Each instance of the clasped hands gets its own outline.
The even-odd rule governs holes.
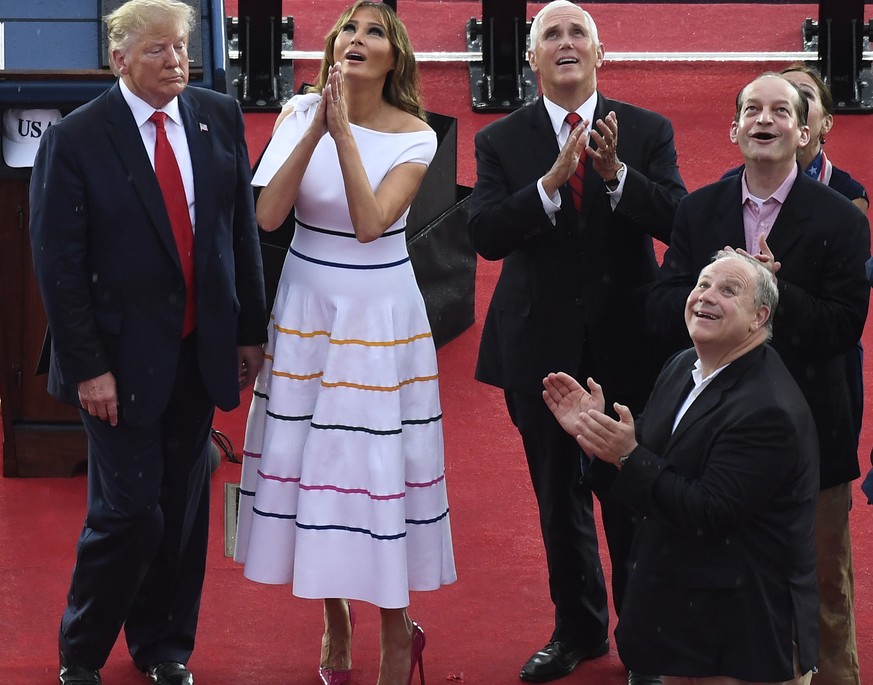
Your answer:
[[[597,119],[596,126],[589,129],[590,120],[583,120],[570,134],[552,167],[543,179],[544,190],[550,195],[567,182],[575,172],[583,153],[591,158],[594,170],[606,181],[614,180],[621,164],[617,156],[618,127],[617,118],[614,111],[610,111],[605,119]]]
[[[613,407],[619,419],[614,419],[604,413],[605,403],[602,387],[589,377],[587,381],[587,389],[567,373],[549,373],[543,380],[543,399],[563,429],[574,438],[587,455],[618,466],[619,459],[634,450],[637,446],[633,416],[627,406],[614,402]]]
[[[326,132],[333,136],[349,130],[348,113],[347,104],[344,92],[344,84],[342,72],[338,63],[329,66],[326,81],[313,123],[316,126],[318,121],[322,126],[322,134]]]

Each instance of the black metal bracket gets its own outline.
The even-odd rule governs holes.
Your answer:
[[[228,79],[231,84],[229,92],[235,95],[244,111],[278,111],[293,94],[293,60],[282,56],[293,49],[294,17],[281,17],[281,0],[239,0],[239,16],[227,18],[227,27],[229,60]]]
[[[525,20],[526,0],[483,0],[483,17],[480,21],[473,17],[466,23],[467,52],[482,52],[482,61],[470,62],[469,72],[473,112],[502,112],[515,110],[535,100],[538,94],[536,75],[527,63],[526,54],[530,23]]]
[[[863,51],[869,50],[873,33],[873,19],[865,25],[863,17],[864,0],[819,0],[819,21],[807,17],[802,27],[803,51],[817,54],[817,60],[807,60],[814,64],[831,90],[837,113],[873,113],[873,73],[870,61],[863,61]]]

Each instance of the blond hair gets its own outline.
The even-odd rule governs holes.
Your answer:
[[[108,42],[108,59],[114,73],[118,75],[112,55],[114,51],[126,52],[135,37],[149,31],[151,27],[160,22],[169,22],[175,24],[186,36],[190,35],[194,25],[195,12],[193,7],[179,0],[130,0],[103,18],[107,28]]]

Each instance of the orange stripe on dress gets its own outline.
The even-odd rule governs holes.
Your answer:
[[[323,376],[323,372],[318,372],[313,374],[303,375],[294,374],[287,372],[272,370],[271,374],[275,376],[285,377],[294,380],[310,380],[318,378]]]
[[[402,387],[414,383],[421,382],[434,381],[438,379],[438,373],[430,376],[417,377],[405,380],[394,386],[373,386],[341,381],[333,382],[322,381],[321,385],[328,388],[345,387],[356,389],[383,392],[393,392],[398,390]]]
[[[328,343],[339,345],[357,345],[377,347],[384,347],[409,344],[418,340],[432,338],[432,332],[424,332],[405,339],[400,339],[389,341],[368,341],[360,339],[338,339],[330,338]],[[274,329],[283,334],[292,335],[304,338],[312,338],[320,336],[330,336],[330,332],[320,330],[308,332],[282,327],[274,323]]]
[[[274,329],[281,333],[291,335],[295,335],[299,337],[308,338],[320,336],[328,336],[331,334],[327,331],[319,330],[309,332],[305,332],[294,329],[284,328],[274,323]]]
[[[372,346],[376,347],[383,346],[383,347],[408,344],[418,340],[432,338],[432,333],[428,332],[415,335],[409,338],[391,341],[373,342],[356,339],[349,339],[343,340],[331,338],[330,343],[338,345],[355,345]]]

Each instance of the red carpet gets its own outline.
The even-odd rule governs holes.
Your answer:
[[[426,629],[425,670],[429,683],[458,682],[488,685],[514,685],[522,662],[547,640],[553,623],[537,516],[519,438],[506,416],[500,392],[472,380],[481,323],[500,264],[480,262],[477,283],[477,324],[439,351],[449,491],[459,582],[438,592],[414,594],[411,613]],[[70,479],[0,479],[0,663],[3,683],[15,685],[56,682],[56,634],[84,510],[85,478]],[[287,587],[264,587],[244,580],[240,568],[223,556],[223,483],[237,481],[240,466],[224,462],[214,478],[213,530],[198,645],[190,664],[200,685],[225,685],[232,683],[316,685],[321,623],[319,603],[292,598]],[[738,154],[726,137],[737,89],[769,64],[612,64],[600,71],[601,91],[659,111],[673,120],[682,174],[690,190],[713,180],[738,161]],[[608,50],[797,50],[801,21],[815,12],[815,5],[603,5],[590,6]],[[497,115],[472,114],[465,64],[422,64],[424,95],[429,110],[458,117],[458,182],[471,186],[475,179],[472,140],[474,132]],[[399,0],[399,9],[419,50],[463,50],[463,23],[480,12],[478,3]],[[873,674],[873,513],[856,487],[857,505],[852,514],[856,583],[856,610],[862,673]],[[828,155],[873,191],[873,117],[840,116],[827,144]],[[322,36],[346,2],[337,0],[285,0],[286,12],[295,16],[297,50],[319,50]],[[353,684],[375,683],[378,657],[378,619],[376,609],[361,604],[355,642]],[[607,657],[581,667],[562,684],[621,685],[625,677],[614,646]],[[106,685],[142,685],[145,681],[130,664],[121,639],[102,674]],[[246,116],[252,157],[256,158],[265,144],[275,115],[251,114]],[[241,410],[219,416],[215,424],[241,449],[247,397]],[[315,63],[297,62],[296,83],[314,80]],[[861,445],[862,469],[866,469],[873,436],[868,420]],[[867,406],[873,406],[873,378],[867,366]],[[873,350],[869,326],[864,347]]]

